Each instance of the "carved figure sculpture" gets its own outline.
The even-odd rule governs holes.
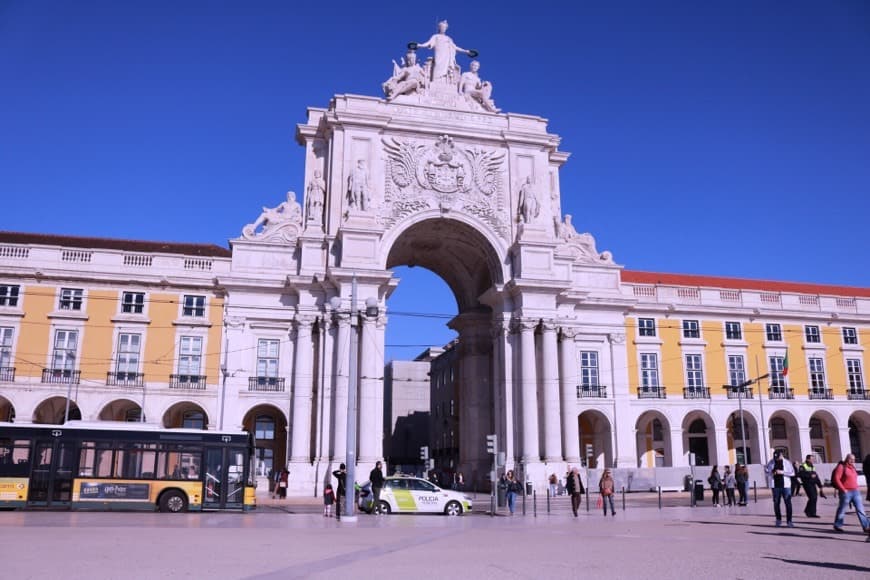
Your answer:
[[[596,247],[595,239],[591,234],[587,233],[578,234],[572,223],[572,215],[566,214],[563,222],[559,224],[558,233],[558,237],[579,250],[580,254],[587,260],[591,261],[598,260],[605,263],[613,263],[611,252],[607,251],[599,253]]]
[[[459,68],[456,62],[456,51],[472,56],[477,56],[471,51],[458,47],[446,33],[449,24],[445,20],[438,23],[437,28],[438,32],[432,35],[426,43],[417,43],[416,48],[427,48],[434,51],[434,64],[431,69],[431,82],[455,82],[459,72]]]
[[[393,76],[382,85],[385,96],[388,101],[393,99],[400,95],[412,94],[418,92],[424,88],[426,84],[426,75],[422,68],[417,64],[415,51],[410,51],[405,56],[401,68],[394,60],[394,69]]]
[[[314,175],[308,186],[306,194],[306,199],[307,221],[321,223],[322,219],[323,205],[325,201],[326,184],[323,178],[320,170],[315,170]]]
[[[361,159],[357,161],[357,166],[353,169],[349,178],[348,191],[348,207],[352,209],[358,209],[362,211],[368,211],[370,204],[370,189],[368,179],[368,174],[364,160]]]
[[[540,212],[540,208],[538,200],[533,188],[531,177],[527,177],[519,191],[518,214],[518,220],[524,223],[530,223],[536,219]]]
[[[288,223],[297,224],[301,224],[302,209],[300,205],[296,200],[295,192],[288,191],[286,200],[274,208],[263,207],[262,213],[253,223],[249,224],[243,228],[243,236],[250,239],[255,238],[259,238],[267,236],[280,227]],[[262,230],[257,230],[262,227]]]
[[[470,70],[461,75],[459,85],[459,92],[475,102],[479,103],[487,111],[496,113],[500,110],[495,106],[494,101],[491,99],[492,85],[489,81],[481,81],[478,72],[481,64],[476,60],[471,62],[470,66]]]

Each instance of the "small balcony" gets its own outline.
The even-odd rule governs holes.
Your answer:
[[[753,399],[753,390],[751,387],[729,386],[726,388],[727,398],[730,399]]]
[[[43,369],[41,382],[47,384],[79,384],[81,371],[80,370],[64,369]]]
[[[789,400],[794,399],[794,393],[792,388],[788,387],[769,387],[769,399],[774,400]]]
[[[15,378],[15,367],[0,367],[0,382],[14,382]]]
[[[607,398],[607,387],[599,385],[577,385],[577,398]]]
[[[285,377],[249,377],[248,392],[277,392],[281,393],[285,392]]]
[[[200,375],[170,375],[169,389],[192,390],[206,390],[206,376]]]
[[[709,387],[703,386],[695,386],[691,387],[684,387],[683,392],[684,399],[710,399],[710,392]]]
[[[834,398],[832,390],[833,389],[821,387],[811,387],[808,392],[808,398],[811,400],[833,400]]]
[[[666,399],[666,393],[664,387],[638,387],[638,399]]]
[[[108,372],[106,383],[109,386],[129,387],[142,388],[144,383],[144,376],[142,373],[124,372]]]
[[[870,394],[867,390],[863,389],[850,389],[847,394],[848,400],[870,400]]]

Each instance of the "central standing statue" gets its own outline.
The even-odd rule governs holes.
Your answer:
[[[449,23],[445,20],[437,24],[438,32],[432,35],[426,43],[417,43],[415,48],[427,48],[434,51],[434,63],[431,73],[431,82],[441,82],[445,81],[453,83],[457,82],[459,75],[459,67],[456,61],[456,55],[457,51],[473,57],[477,55],[474,51],[468,50],[457,46],[446,33]]]

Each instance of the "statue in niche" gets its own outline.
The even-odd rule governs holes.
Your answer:
[[[431,81],[453,84],[457,82],[459,74],[459,67],[456,61],[456,53],[461,52],[474,58],[478,52],[458,47],[446,33],[449,23],[445,20],[438,23],[437,28],[438,32],[432,35],[426,43],[411,43],[410,47],[414,50],[418,48],[427,48],[434,51],[434,64],[431,69]]]
[[[321,170],[315,170],[314,175],[308,186],[306,194],[306,199],[307,221],[321,223],[322,219],[323,206],[325,201],[326,184],[323,178]]]
[[[357,209],[363,211],[368,211],[371,205],[370,198],[370,188],[368,178],[368,173],[364,159],[359,159],[355,168],[352,171],[348,181],[348,207],[351,209]]]
[[[492,85],[489,81],[481,81],[478,72],[481,65],[477,60],[470,62],[470,70],[461,75],[459,83],[459,92],[475,102],[480,104],[486,111],[496,113],[500,111],[495,105],[493,100],[491,99]]]
[[[396,96],[417,93],[425,87],[427,81],[425,72],[417,63],[415,51],[409,51],[405,56],[401,67],[394,61],[394,69],[393,76],[382,85],[385,96],[388,101],[393,100]]]
[[[520,189],[519,193],[518,210],[518,221],[528,224],[533,222],[539,216],[540,210],[539,204],[532,182],[531,177],[527,177]]]
[[[263,207],[262,213],[253,223],[249,224],[243,228],[243,237],[250,239],[268,237],[276,230],[287,224],[297,225],[301,223],[302,215],[302,209],[300,205],[296,200],[295,192],[288,191],[286,200],[274,208]]]

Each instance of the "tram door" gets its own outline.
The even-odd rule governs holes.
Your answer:
[[[245,450],[227,447],[205,447],[203,509],[213,509],[242,508],[244,500],[245,466]]]
[[[71,499],[74,459],[74,447],[72,443],[56,438],[52,440],[37,440],[35,444],[35,452],[33,457],[28,496],[28,506],[63,508],[70,508]]]

